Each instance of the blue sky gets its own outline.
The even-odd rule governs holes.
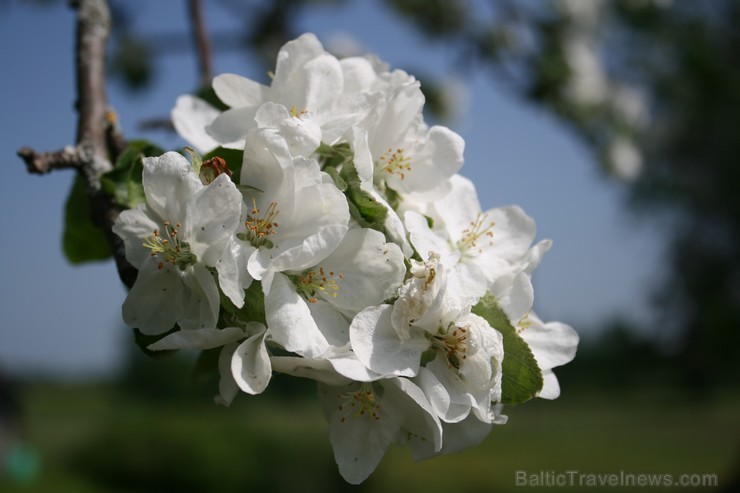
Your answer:
[[[432,45],[386,13],[378,1],[354,2],[347,8],[323,9],[305,14],[299,24],[301,30],[314,32],[325,42],[348,32],[368,52],[374,53],[395,68],[421,68],[428,73],[453,77],[466,86],[469,101],[451,127],[466,139],[464,175],[475,181],[483,208],[519,203],[537,221],[539,238],[551,238],[555,244],[535,274],[536,309],[543,319],[565,321],[587,335],[605,321],[618,315],[650,325],[649,295],[660,274],[661,236],[638,223],[624,210],[621,186],[603,178],[585,146],[547,114],[516,99],[483,72],[455,73],[449,51],[443,45]],[[115,371],[132,340],[119,315],[125,294],[111,262],[75,267],[66,264],[60,248],[64,203],[73,175],[63,171],[41,177],[29,175],[15,151],[26,144],[39,150],[54,150],[75,142],[73,47],[74,15],[64,2],[39,10],[11,2],[0,8],[0,61],[5,71],[1,79],[0,156],[3,162],[3,178],[0,182],[0,244],[1,290],[0,367],[16,372],[81,376],[108,375]],[[114,82],[108,85],[109,100],[118,112],[127,138],[148,138],[168,149],[183,147],[184,141],[159,133],[143,134],[136,126],[144,119],[167,116],[177,96],[192,90],[197,83],[195,57],[186,53],[163,59],[152,91],[135,96]],[[188,32],[184,2],[133,2],[142,5],[132,22],[140,32]],[[233,53],[215,58],[215,73],[230,72],[261,79],[261,70],[241,55]],[[227,32],[239,25],[216,3],[206,1],[208,27]]]

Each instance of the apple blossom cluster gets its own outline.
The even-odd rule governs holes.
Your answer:
[[[373,472],[390,443],[407,444],[417,460],[452,452],[480,443],[494,425],[506,422],[502,406],[535,397],[556,398],[560,390],[552,369],[573,359],[579,336],[564,323],[541,321],[533,312],[532,272],[552,243],[547,240],[535,243],[535,223],[519,206],[481,210],[473,182],[457,174],[463,163],[464,139],[446,127],[425,125],[422,112],[424,101],[418,80],[400,70],[391,71],[376,59],[360,57],[338,59],[325,51],[315,36],[306,34],[281,48],[269,87],[230,73],[213,80],[214,93],[229,108],[223,111],[194,96],[180,96],[173,111],[174,126],[204,157],[189,147],[190,160],[175,151],[143,159],[144,203],[122,213],[113,229],[125,242],[127,260],[138,269],[138,277],[123,306],[124,322],[145,335],[158,337],[149,350],[195,349],[219,351],[219,402],[228,405],[238,393],[259,394],[267,388],[274,372],[315,380],[329,426],[330,439],[341,475],[350,483],[360,483]]]

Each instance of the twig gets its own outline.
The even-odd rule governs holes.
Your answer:
[[[106,143],[110,153],[112,162],[115,163],[119,155],[125,150],[127,143],[124,137],[119,123],[117,114],[113,109],[109,107],[106,113]]]
[[[133,284],[138,272],[126,261],[123,241],[111,231],[120,211],[120,206],[109,196],[103,192],[100,179],[102,175],[113,168],[109,155],[115,158],[123,149],[125,143],[114,114],[108,108],[105,87],[105,66],[106,42],[110,29],[110,13],[106,0],[74,0],[70,3],[77,11],[75,56],[76,67],[78,120],[76,146],[68,146],[58,151],[41,153],[27,147],[20,149],[17,154],[25,161],[29,173],[44,174],[56,169],[74,168],[85,177],[91,208],[93,222],[104,231],[114,256],[121,280],[130,288]]]
[[[17,153],[25,162],[28,172],[32,174],[45,174],[55,169],[72,168],[79,169],[81,165],[76,147],[69,146],[59,151],[39,153],[28,147],[21,148]]]
[[[75,0],[71,3],[77,10],[76,43],[75,51],[76,55],[77,109],[79,115],[77,131],[77,145],[84,163],[82,171],[89,175],[88,184],[92,191],[100,187],[99,176],[113,168],[107,157],[106,126],[107,101],[105,86],[105,56],[106,42],[110,29],[110,14],[106,0]]]
[[[212,65],[210,41],[208,35],[202,12],[202,5],[200,0],[188,0],[189,9],[192,25],[192,31],[195,38],[201,86],[206,86],[210,84],[212,76]]]

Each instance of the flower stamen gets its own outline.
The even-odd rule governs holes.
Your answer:
[[[459,371],[461,364],[467,357],[467,334],[469,326],[458,327],[451,323],[446,332],[440,331],[440,333],[432,337],[432,347],[438,351],[445,359],[449,368],[454,368]]]
[[[331,271],[327,272],[323,267],[319,267],[318,270],[314,270],[306,271],[297,276],[292,276],[293,281],[299,293],[303,294],[310,303],[317,303],[319,299],[315,298],[318,291],[334,298],[338,296],[340,288],[338,281],[344,278],[343,274]]]
[[[370,383],[362,383],[358,391],[352,392],[346,392],[337,394],[338,399],[339,398],[344,400],[338,407],[339,412],[350,411],[351,418],[358,418],[366,415],[371,419],[380,420],[379,412],[381,408],[380,404],[376,400],[376,398]],[[347,415],[341,417],[340,421],[345,423]]]
[[[390,175],[396,175],[402,180],[406,178],[406,173],[411,170],[411,158],[405,155],[404,149],[400,148],[395,149],[389,148],[387,152],[380,157],[376,167]]]
[[[458,250],[464,255],[469,253],[476,254],[482,253],[484,247],[489,246],[493,244],[493,229],[495,222],[488,219],[487,215],[483,213],[478,213],[475,219],[470,222],[470,226],[462,231],[461,239],[457,243]],[[488,243],[481,245],[479,243],[482,238]]]
[[[279,214],[276,202],[271,202],[265,211],[264,215],[262,215],[256,204],[256,200],[252,199],[253,208],[249,211],[245,224],[247,231],[245,238],[239,237],[249,242],[257,248],[261,247],[272,248],[273,245],[269,238],[277,233],[277,229],[279,225],[275,220]]]
[[[299,111],[296,106],[291,106],[290,109],[290,113],[291,117],[298,118],[300,118],[308,114],[308,110],[304,109]]]
[[[151,251],[150,256],[159,256],[161,260],[158,265],[158,269],[162,269],[167,262],[177,266],[183,270],[188,266],[197,262],[197,256],[191,252],[189,244],[178,236],[181,224],[177,223],[173,226],[169,221],[163,223],[164,227],[163,234],[159,229],[155,229],[152,235],[146,238],[143,245]]]

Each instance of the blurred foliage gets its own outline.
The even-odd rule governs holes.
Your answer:
[[[142,379],[121,384],[28,384],[23,395],[25,442],[35,449],[42,463],[34,482],[20,484],[0,475],[0,491],[8,493],[53,492],[57,493],[203,491],[224,493],[250,491],[289,492],[396,491],[400,488],[408,493],[520,491],[528,489],[515,486],[515,471],[551,471],[671,473],[717,473],[721,487],[728,486],[737,463],[740,402],[736,393],[723,388],[716,400],[694,402],[683,399],[675,387],[647,371],[637,385],[623,389],[580,383],[561,377],[565,398],[550,402],[535,402],[507,408],[509,423],[496,427],[480,447],[414,464],[407,449],[392,447],[371,478],[358,487],[345,484],[336,470],[315,389],[309,380],[300,380],[303,390],[298,394],[271,384],[266,394],[255,399],[241,394],[229,409],[206,402],[192,384],[179,387],[180,398],[173,390],[185,362],[172,359],[145,373],[155,380],[158,372],[170,374],[155,385],[168,396],[159,400],[136,392]],[[588,490],[613,491],[613,486]],[[717,491],[694,487],[691,491]],[[622,372],[611,367],[613,375]]]
[[[64,226],[62,241],[62,250],[67,260],[73,265],[94,261],[102,261],[110,258],[112,254],[106,238],[104,232],[95,225],[92,219],[90,199],[87,191],[85,178],[81,174],[77,174],[71,188],[65,205]]]

